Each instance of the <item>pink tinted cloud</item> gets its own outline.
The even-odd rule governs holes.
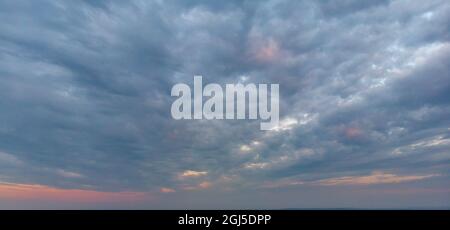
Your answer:
[[[339,177],[320,180],[316,183],[322,185],[360,185],[383,184],[391,184],[409,182],[426,179],[433,177],[438,176],[437,174],[417,175],[398,175],[389,173],[381,172],[376,171],[369,175],[363,176],[353,176]]]
[[[278,45],[278,43],[273,40],[269,40],[267,43],[257,49],[255,56],[257,60],[268,62],[266,61],[272,61],[279,57],[280,53],[280,49]]]
[[[160,192],[163,193],[173,193],[177,191],[171,188],[162,187],[161,189],[160,187]]]
[[[189,190],[187,191],[196,190],[203,190],[211,188],[212,184],[212,183],[207,181],[203,181],[198,184],[194,185],[186,185],[181,188],[184,190]]]
[[[349,127],[344,130],[344,132],[345,136],[349,139],[352,139],[361,137],[363,135],[363,131],[361,129],[354,127]]]
[[[271,38],[267,39],[256,36],[257,37],[253,37],[249,40],[250,46],[250,57],[255,60],[262,63],[274,62],[282,58],[283,57],[283,53],[278,42],[275,40]]]

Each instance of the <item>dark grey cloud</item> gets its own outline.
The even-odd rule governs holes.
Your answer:
[[[220,1],[83,1],[64,2],[42,1],[0,1],[0,182],[38,184],[59,188],[92,189],[103,191],[136,191],[156,193],[162,188],[171,188],[177,192],[152,203],[157,207],[217,207],[221,205],[282,208],[290,204],[322,207],[329,206],[368,206],[346,195],[343,202],[331,201],[326,194],[347,192],[361,198],[364,192],[387,191],[388,200],[399,196],[395,191],[416,189],[420,200],[411,205],[438,206],[439,201],[448,206],[450,147],[450,55],[449,26],[450,4],[443,0],[425,1]],[[279,83],[281,96],[281,123],[278,131],[260,131],[258,121],[177,121],[170,118],[170,90],[173,84],[182,82],[192,84],[193,75],[203,75],[204,83]],[[333,178],[350,177],[355,181],[372,180],[371,175],[382,175],[376,187],[336,188],[319,184]],[[315,202],[268,202],[263,196],[280,197],[281,193],[291,200],[302,194]],[[414,177],[418,181],[389,184],[391,173],[401,182]],[[237,201],[211,201],[217,194]],[[428,199],[424,191],[432,191],[440,194]],[[187,171],[207,173],[197,175],[183,176]],[[245,201],[248,194],[258,194],[253,200]],[[407,199],[397,203],[405,208]]]

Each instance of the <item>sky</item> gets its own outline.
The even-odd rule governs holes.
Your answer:
[[[287,1],[283,0],[252,1],[52,1],[0,0],[0,209],[284,209],[291,208],[308,209],[339,208],[375,209],[450,208],[450,2],[445,0],[416,1],[400,0]],[[174,120],[169,111],[175,98],[170,95],[172,86],[178,83],[192,84],[194,75],[202,75],[204,83],[233,84],[280,84],[280,122],[275,130],[259,130],[259,120]]]

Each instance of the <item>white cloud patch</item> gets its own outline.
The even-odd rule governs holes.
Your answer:
[[[209,173],[206,171],[197,171],[191,170],[187,170],[179,174],[179,177],[182,178],[193,178],[198,177],[205,176]]]

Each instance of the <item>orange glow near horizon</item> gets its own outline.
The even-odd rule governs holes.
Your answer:
[[[59,201],[82,202],[126,202],[141,201],[149,198],[149,194],[142,192],[105,192],[92,190],[72,189],[66,189],[51,187],[43,185],[29,184],[0,183],[0,199],[17,200],[46,200]]]

